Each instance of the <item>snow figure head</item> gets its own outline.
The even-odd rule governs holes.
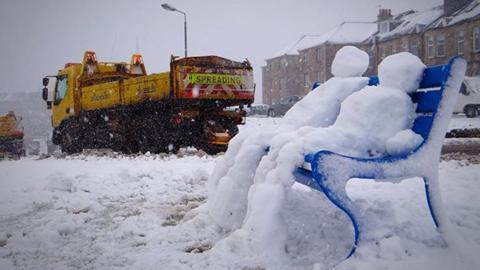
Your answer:
[[[412,93],[416,91],[422,78],[423,71],[426,67],[418,57],[408,52],[404,52],[396,54],[387,57],[379,64],[378,73],[380,84],[382,86],[403,90],[407,93]]]
[[[345,46],[338,50],[332,63],[331,69],[332,73],[335,77],[360,77],[367,70],[369,62],[369,57],[367,53],[355,47],[351,46]]]

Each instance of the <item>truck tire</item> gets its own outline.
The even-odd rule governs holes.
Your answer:
[[[74,135],[69,132],[65,132],[62,136],[61,147],[62,152],[66,153],[67,154],[72,154],[80,152],[82,149],[82,148],[78,143]]]
[[[469,105],[464,108],[464,112],[466,116],[466,117],[471,118],[473,118],[477,116],[477,108],[475,106]]]
[[[65,124],[61,130],[59,137],[61,141],[60,142],[61,151],[67,154],[72,154],[80,152],[83,150],[83,145],[80,143],[82,142],[81,137],[80,139],[81,134],[73,121]]]
[[[231,125],[227,127],[228,132],[231,137],[233,137],[238,134],[239,130],[238,126],[235,124],[231,124]]]

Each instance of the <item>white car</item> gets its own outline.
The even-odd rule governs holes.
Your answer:
[[[465,78],[462,84],[460,91],[460,95],[458,96],[457,103],[454,109],[454,113],[465,113],[466,117],[470,118],[475,117],[479,115],[480,109],[480,77],[469,77],[465,76]]]

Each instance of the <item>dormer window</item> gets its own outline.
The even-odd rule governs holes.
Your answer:
[[[388,21],[382,21],[384,22],[380,22],[379,27],[380,28],[379,31],[381,33],[385,33],[390,31],[390,22]]]

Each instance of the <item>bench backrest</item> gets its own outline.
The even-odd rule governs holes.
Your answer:
[[[417,91],[411,94],[412,101],[417,104],[416,113],[417,113],[417,117],[414,122],[412,129],[414,132],[420,135],[426,140],[428,137],[432,128],[434,119],[441,101],[447,80],[449,76],[452,60],[449,64],[429,67],[424,70],[424,74]],[[372,76],[369,81],[369,85],[379,85],[379,80],[377,76]]]

